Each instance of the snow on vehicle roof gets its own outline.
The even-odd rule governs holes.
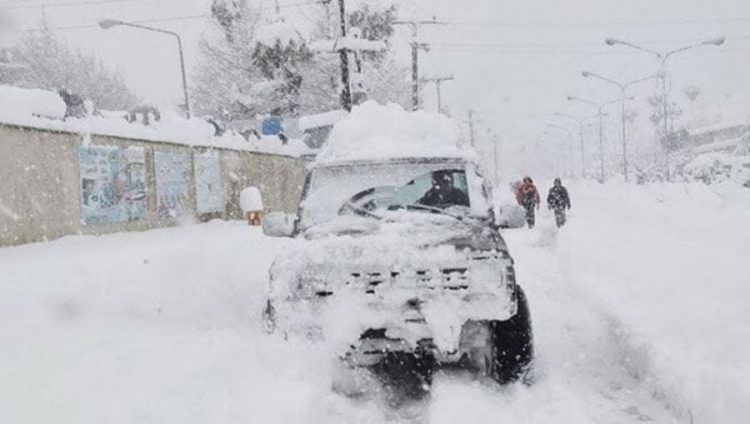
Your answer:
[[[328,141],[316,158],[316,163],[324,165],[343,162],[406,158],[459,158],[476,162],[476,153],[472,148],[462,145],[458,125],[453,119],[440,114],[423,111],[405,111],[400,105],[392,104],[383,105],[370,101],[354,108],[348,116],[336,123]]]
[[[299,119],[298,125],[299,131],[303,132],[309,129],[327,126],[331,126],[346,116],[346,112],[342,110],[334,110],[327,112],[318,114],[302,116]]]

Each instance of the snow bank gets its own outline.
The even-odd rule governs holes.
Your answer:
[[[470,148],[461,146],[459,127],[455,121],[443,115],[424,111],[408,112],[396,104],[380,105],[372,100],[354,108],[350,114],[335,125],[328,141],[317,157],[318,163],[330,163],[355,160],[418,157],[452,157],[476,159],[476,153]]]
[[[746,324],[750,318],[747,262],[750,249],[750,190],[734,185],[670,184],[645,186],[584,184],[570,188],[574,208],[569,225],[561,230],[554,246],[572,287],[594,300],[613,322],[618,322],[620,336],[629,347],[623,364],[633,373],[657,386],[662,394],[689,410],[695,422],[735,423],[744,422],[750,413],[750,332]]]
[[[691,179],[700,181],[708,184],[726,182],[732,182],[738,185],[747,184],[750,180],[750,156],[740,156],[719,152],[709,152],[697,156],[684,165],[680,173]]]
[[[10,86],[0,85],[0,117],[12,117],[17,118],[34,117],[41,117],[55,119],[60,119],[64,118],[66,110],[66,105],[60,96],[56,93],[50,91],[39,89],[24,89]]]

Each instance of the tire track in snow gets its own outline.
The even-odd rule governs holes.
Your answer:
[[[506,236],[517,263],[519,282],[525,287],[530,299],[536,339],[537,364],[539,376],[537,384],[530,391],[558,390],[559,388],[544,386],[562,384],[572,398],[587,399],[587,414],[590,422],[614,423],[650,421],[664,423],[690,423],[690,413],[677,397],[660,386],[651,368],[647,347],[634,344],[626,329],[618,318],[602,307],[590,296],[578,289],[575,283],[575,271],[570,269],[567,257],[570,253],[557,251],[557,238],[560,234],[556,228],[543,225],[533,230],[510,231]],[[567,226],[562,231],[575,231],[574,226]]]

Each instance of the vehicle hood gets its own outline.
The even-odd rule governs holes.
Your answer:
[[[429,214],[410,214],[414,217],[392,221],[364,219],[333,223],[327,228],[308,232],[274,262],[271,268],[269,300],[276,305],[277,323],[286,331],[307,333],[312,328],[319,328],[332,345],[342,349],[358,337],[367,328],[403,328],[404,314],[417,314],[424,317],[436,344],[442,351],[455,351],[462,323],[469,319],[507,319],[513,312],[513,302],[508,290],[513,283],[512,261],[499,234],[487,225]],[[397,336],[415,343],[421,332],[406,332]]]

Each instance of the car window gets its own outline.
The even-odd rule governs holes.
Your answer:
[[[371,187],[356,194],[346,201],[339,210],[339,214],[352,213],[362,215],[371,212],[394,210],[410,206],[426,206],[435,208],[446,209],[452,207],[469,207],[468,187],[464,170],[457,169],[439,169],[421,175],[402,186],[387,186]]]

